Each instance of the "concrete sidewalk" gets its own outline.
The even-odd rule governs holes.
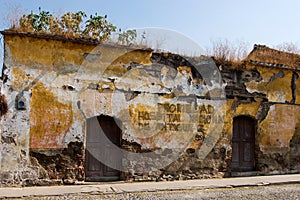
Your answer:
[[[45,186],[35,187],[13,188],[0,188],[0,198],[35,196],[53,196],[70,194],[83,193],[101,194],[131,192],[159,191],[174,190],[185,190],[196,189],[217,188],[234,187],[253,186],[257,186],[277,184],[285,184],[300,183],[300,174],[295,174],[291,175],[282,175],[266,176],[244,177],[235,178],[213,179],[207,179],[193,180],[183,181],[161,182],[147,182],[129,183],[125,182],[95,183],[85,183],[81,185],[63,186]]]

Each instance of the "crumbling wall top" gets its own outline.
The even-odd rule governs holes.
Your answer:
[[[250,53],[245,60],[245,61],[255,65],[259,65],[269,67],[281,68],[295,70],[300,70],[300,55],[292,53],[285,52],[270,48],[264,45],[257,45],[255,44],[253,49]]]

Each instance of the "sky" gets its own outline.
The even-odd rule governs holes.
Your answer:
[[[205,48],[210,47],[213,41],[224,39],[234,42],[245,41],[252,50],[253,44],[264,44],[270,47],[286,42],[300,43],[300,28],[299,24],[300,18],[300,1],[296,0],[243,0],[170,0],[85,0],[19,0],[0,0],[0,14],[0,29],[3,30],[9,27],[9,23],[5,17],[12,9],[15,14],[16,7],[20,8],[28,13],[32,10],[37,13],[39,7],[52,13],[62,13],[70,11],[75,12],[80,10],[84,11],[89,15],[97,12],[100,15],[108,15],[108,19],[119,28],[126,29],[134,29],[155,28],[171,30],[184,36],[201,47]],[[170,36],[164,35],[164,40],[168,40]],[[176,44],[176,39],[171,41]],[[179,44],[184,45],[185,41]]]

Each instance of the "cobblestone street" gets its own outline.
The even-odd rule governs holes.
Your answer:
[[[182,199],[225,199],[223,200],[232,199],[230,200],[239,199],[244,199],[251,200],[249,199],[262,200],[273,200],[277,199],[292,200],[296,200],[300,199],[300,184],[286,184],[288,185],[265,186],[246,187],[215,189],[208,189],[176,191],[143,192],[131,193],[109,194],[104,195],[102,194],[77,194],[58,196],[36,197],[27,197],[21,199],[28,200],[73,200],[84,199],[88,200],[95,199],[108,199],[121,200],[125,199],[132,200],[142,200],[147,199],[151,200]]]

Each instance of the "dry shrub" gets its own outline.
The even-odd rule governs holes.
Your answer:
[[[274,48],[279,50],[282,51],[290,53],[300,54],[299,44],[298,46],[296,43],[290,42],[284,42],[278,45],[274,46]]]
[[[238,63],[242,61],[242,60],[246,58],[249,52],[249,46],[247,42],[242,41],[230,42],[229,40],[225,39],[220,39],[212,41],[212,47],[207,49],[207,55],[214,57],[214,59],[222,63],[229,63],[227,62],[234,63]]]
[[[6,2],[4,5],[6,12],[3,16],[5,24],[5,26],[10,27],[12,29],[18,29],[19,25],[19,20],[26,12],[26,10],[19,5],[11,2]]]

